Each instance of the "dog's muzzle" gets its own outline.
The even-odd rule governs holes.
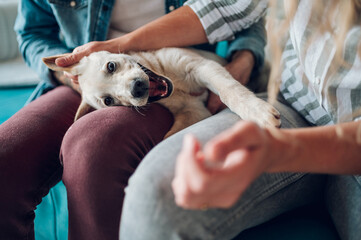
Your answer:
[[[152,102],[157,101],[161,99],[169,97],[173,91],[173,86],[172,82],[168,79],[162,76],[158,75],[142,65],[138,63],[142,70],[146,73],[149,78],[149,83],[148,85],[149,89],[149,94],[148,103]],[[146,88],[143,83],[141,84],[139,83],[137,84],[135,79],[134,85],[139,85],[138,89],[141,89],[139,92],[142,93],[142,88],[143,89]],[[132,94],[132,96],[137,97]]]
[[[131,93],[134,98],[143,98],[148,93],[149,85],[148,81],[147,81],[144,79],[140,78],[135,78],[131,84]]]

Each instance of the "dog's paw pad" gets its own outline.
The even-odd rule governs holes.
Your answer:
[[[281,116],[279,112],[273,106],[268,103],[264,102],[262,105],[258,105],[258,114],[259,116],[255,119],[257,123],[261,126],[268,127],[270,126],[275,127],[280,127],[281,125]]]

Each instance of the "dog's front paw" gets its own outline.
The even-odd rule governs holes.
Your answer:
[[[276,127],[280,127],[281,123],[280,113],[270,104],[267,102],[261,99],[255,97],[255,98],[250,101],[248,101],[246,109],[240,109],[241,113],[238,115],[240,115],[242,119],[247,120],[253,121],[263,127],[270,127],[268,126]]]
[[[280,127],[281,125],[281,118],[280,114],[272,105],[268,103],[263,101],[264,102],[257,110],[259,117],[256,121],[260,126],[269,127],[267,126]]]

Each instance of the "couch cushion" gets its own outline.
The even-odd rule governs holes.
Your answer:
[[[0,87],[12,87],[29,86],[36,85],[40,81],[36,73],[26,66],[26,65],[22,58],[20,57],[18,45],[16,38],[16,34],[14,30],[14,26],[17,13],[18,0],[0,0],[0,41],[1,45],[0,50]]]
[[[7,60],[13,58],[19,55],[18,45],[16,39],[16,35],[13,29],[15,21],[17,14],[17,10],[18,0],[2,0],[0,3],[0,41],[1,45],[0,52],[0,61]]]
[[[62,240],[68,240],[68,218],[67,199],[67,195],[65,187],[62,181],[61,181],[51,189],[48,195],[43,198],[41,204],[37,208],[35,212],[35,219],[34,223],[35,227],[35,240],[47,240],[51,239]]]
[[[0,83],[0,88],[3,87],[10,87],[31,86],[36,85],[40,80],[35,72],[28,67],[25,63],[21,57],[17,57],[17,58],[6,61],[4,61],[0,62],[0,76],[1,74]]]

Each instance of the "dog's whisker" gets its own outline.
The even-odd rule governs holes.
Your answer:
[[[137,106],[134,106],[134,108],[137,112],[143,116],[145,116],[145,114],[140,111],[142,109]]]

